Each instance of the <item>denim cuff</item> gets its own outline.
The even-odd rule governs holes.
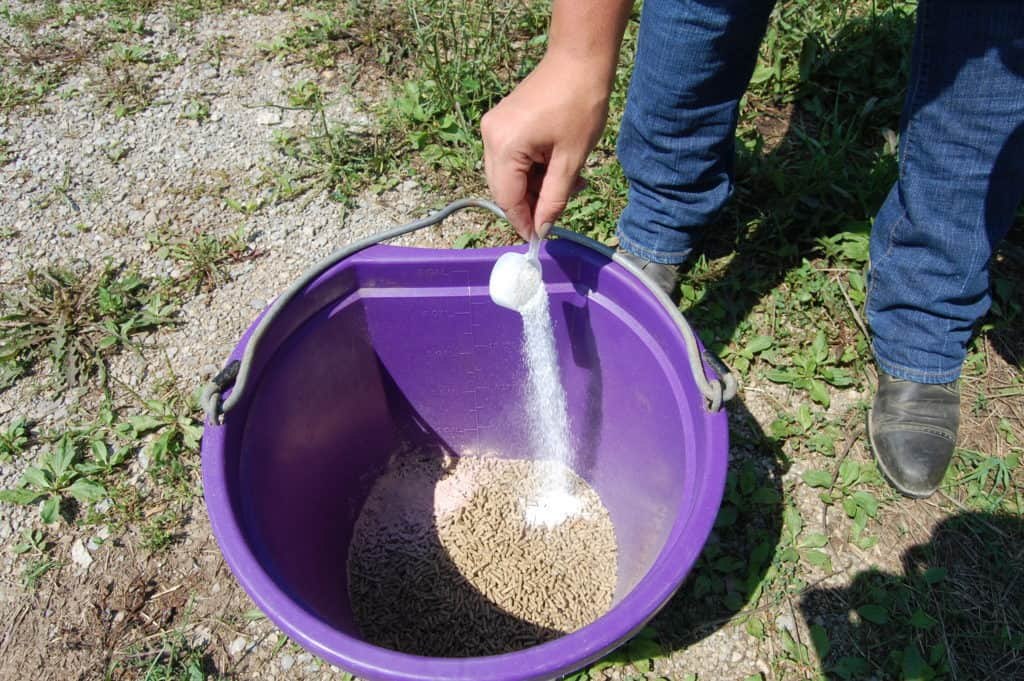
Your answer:
[[[955,381],[960,377],[962,366],[958,366],[954,369],[943,371],[926,371],[909,367],[892,362],[884,358],[880,353],[876,343],[872,343],[872,349],[877,367],[891,376],[917,383],[928,384],[946,384]]]
[[[626,234],[620,224],[617,229],[616,234],[619,240],[619,247],[624,250],[634,255],[654,263],[660,264],[677,265],[686,261],[693,249],[689,248],[679,251],[669,251],[646,248]]]

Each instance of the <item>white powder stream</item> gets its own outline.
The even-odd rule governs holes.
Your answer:
[[[540,457],[556,464],[545,468],[545,476],[523,502],[528,525],[554,527],[579,514],[583,503],[573,491],[568,473],[573,467],[573,451],[569,429],[566,395],[559,376],[557,354],[547,293],[536,261],[520,256],[517,267],[506,267],[502,273],[497,266],[491,281],[492,298],[497,302],[518,311],[522,316],[524,327],[523,355],[528,370],[527,411],[534,448]]]

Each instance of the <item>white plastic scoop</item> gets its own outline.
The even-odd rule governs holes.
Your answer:
[[[519,312],[542,289],[543,283],[539,259],[540,239],[535,237],[530,241],[527,253],[505,253],[497,260],[490,275],[489,286],[490,297],[494,303]]]

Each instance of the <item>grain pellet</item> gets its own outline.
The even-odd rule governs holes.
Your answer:
[[[460,657],[500,654],[542,643],[589,624],[611,607],[617,576],[617,546],[610,517],[596,492],[577,476],[572,476],[573,493],[582,501],[578,515],[555,527],[533,527],[526,522],[525,507],[550,471],[551,463],[481,457],[452,457],[426,451],[401,453],[375,485],[356,522],[348,559],[348,581],[353,613],[365,639],[372,643],[411,654]]]

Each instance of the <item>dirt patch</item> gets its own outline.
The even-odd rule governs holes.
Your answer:
[[[220,619],[244,605],[245,595],[233,586],[206,525],[205,514],[197,508],[198,516],[182,549],[162,555],[149,555],[137,547],[141,538],[133,532],[96,550],[88,567],[58,551],[64,565],[45,575],[36,591],[26,592],[19,588],[5,589],[0,615],[9,626],[0,644],[4,662],[3,679],[27,678],[58,679],[135,678],[140,667],[171,653],[176,646],[185,648],[209,638],[226,638],[229,632]],[[224,670],[227,660],[211,652],[209,666]],[[169,631],[182,635],[182,641],[168,641]]]

